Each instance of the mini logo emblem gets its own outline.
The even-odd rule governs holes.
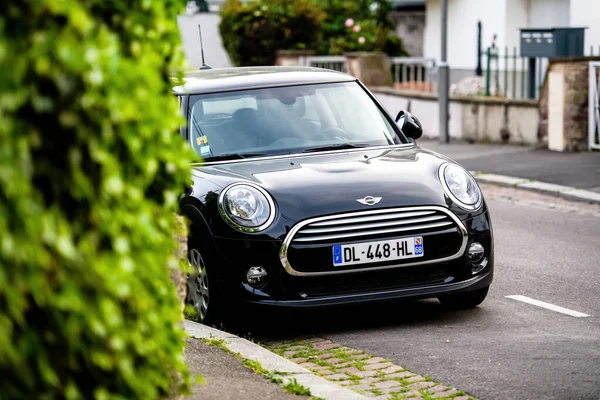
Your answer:
[[[378,197],[366,196],[365,198],[361,199],[357,199],[356,201],[364,205],[372,206],[380,202],[382,198],[383,197]]]

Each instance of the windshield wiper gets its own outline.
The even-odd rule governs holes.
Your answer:
[[[371,145],[364,143],[345,143],[341,144],[335,144],[322,146],[312,147],[303,150],[302,153],[306,153],[323,151],[334,150],[350,149],[361,148],[369,147]]]
[[[235,160],[241,159],[245,159],[251,157],[258,157],[267,156],[267,153],[228,153],[224,154],[220,154],[204,158],[208,162],[214,161]]]

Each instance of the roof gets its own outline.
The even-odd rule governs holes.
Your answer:
[[[344,82],[355,81],[354,77],[340,72],[318,68],[300,67],[240,67],[236,68],[230,68],[199,70],[187,73],[184,79],[184,85],[173,88],[176,94],[198,94],[270,87],[310,84]]]

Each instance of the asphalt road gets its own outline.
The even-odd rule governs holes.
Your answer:
[[[430,300],[348,308],[293,317],[296,321],[286,329],[297,335],[309,333],[330,339],[335,342],[385,357],[415,373],[431,376],[432,380],[454,386],[482,399],[600,399],[600,245],[600,207],[583,205],[511,189],[484,188],[492,214],[496,248],[496,275],[487,300],[477,309],[455,312],[444,311],[436,300]],[[584,318],[578,318],[510,299],[508,295],[521,295],[590,315]]]

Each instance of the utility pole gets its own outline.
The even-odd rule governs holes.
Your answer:
[[[483,75],[482,64],[481,41],[482,27],[481,21],[480,19],[477,23],[477,32],[478,30],[477,37],[477,67],[475,72],[476,76],[481,76]]]
[[[440,143],[449,143],[448,123],[449,115],[448,111],[449,71],[449,67],[447,61],[447,10],[448,0],[441,0],[441,59],[438,70],[439,72],[439,84],[438,88],[439,104],[439,139]]]

